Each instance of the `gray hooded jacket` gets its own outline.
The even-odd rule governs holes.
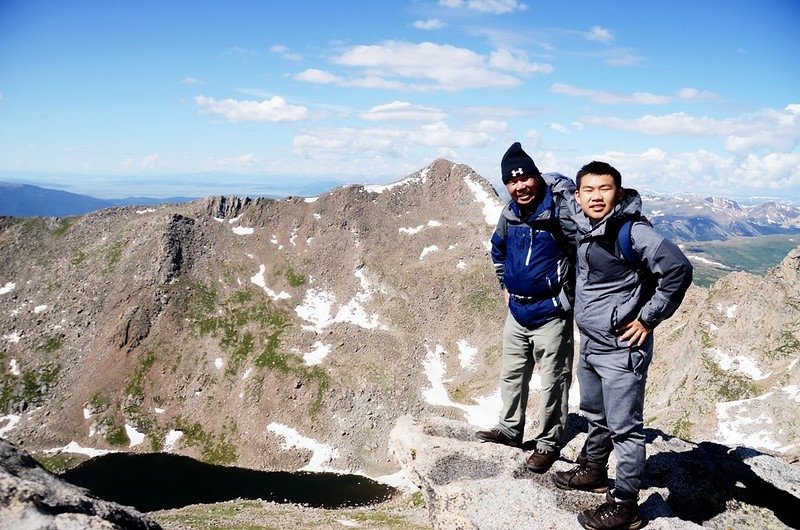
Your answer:
[[[692,280],[692,265],[677,246],[660,235],[647,222],[635,222],[631,228],[631,243],[640,260],[638,269],[628,264],[623,257],[617,243],[619,228],[628,219],[641,220],[641,198],[636,190],[626,189],[622,199],[608,216],[593,226],[582,212],[572,216],[577,226],[577,264],[575,321],[583,336],[580,349],[594,353],[611,353],[629,349],[628,345],[618,340],[615,329],[637,318],[651,330],[677,310]]]

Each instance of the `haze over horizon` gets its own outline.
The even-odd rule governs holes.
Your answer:
[[[542,172],[557,171],[572,176],[581,165],[593,159],[607,160],[621,170],[625,185],[659,192],[740,197],[768,196],[800,201],[800,73],[793,53],[800,48],[800,4],[791,0],[640,3],[627,0],[613,3],[498,0],[406,0],[381,3],[343,2],[158,2],[7,0],[0,5],[0,180],[26,183],[100,197],[304,194],[348,183],[381,184],[397,180],[439,157],[466,164],[498,186],[500,158],[512,141],[521,141]]]

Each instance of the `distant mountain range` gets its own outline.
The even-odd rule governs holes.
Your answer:
[[[148,197],[132,197],[116,199],[105,199],[53,189],[40,187],[32,185],[0,182],[0,215],[19,217],[41,216],[46,217],[62,217],[82,214],[111,207],[138,205],[150,205],[180,203],[192,201],[196,198],[182,197],[154,198]]]
[[[800,233],[800,207],[769,200],[749,206],[745,206],[733,200],[721,197],[704,197],[687,194],[670,195],[642,194],[643,202],[643,212],[653,224],[654,228],[669,238],[678,241],[708,241],[725,240],[735,236],[751,237],[755,236]]]
[[[768,199],[749,205],[722,197],[705,197],[687,194],[667,195],[646,192],[642,194],[643,200],[643,213],[660,233],[677,242],[720,241],[735,237],[796,234],[800,233],[800,207]],[[178,204],[192,201],[197,198],[185,197],[153,198],[149,197],[132,197],[117,199],[104,199],[31,185],[4,183],[0,182],[0,215],[19,217],[41,216],[46,217],[62,217],[83,214],[105,208],[138,205]]]

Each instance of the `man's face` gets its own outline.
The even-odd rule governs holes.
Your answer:
[[[593,225],[605,218],[611,212],[622,197],[623,189],[617,187],[612,176],[607,174],[603,175],[589,174],[582,176],[580,186],[576,191],[576,199],[585,214]]]
[[[539,179],[532,175],[523,175],[518,177],[513,177],[506,185],[509,195],[519,206],[524,207],[531,206],[536,199],[539,189]]]

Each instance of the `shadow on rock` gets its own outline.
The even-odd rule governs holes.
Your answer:
[[[765,454],[752,449],[740,448],[733,453],[729,447],[709,442],[703,442],[686,452],[662,452],[647,458],[643,487],[666,487],[670,493],[666,503],[678,517],[701,524],[727,511],[731,502],[735,502],[762,507],[770,511],[783,523],[793,528],[800,528],[800,500],[788,492],[780,489],[755,473],[752,468],[745,463],[745,459]]]

